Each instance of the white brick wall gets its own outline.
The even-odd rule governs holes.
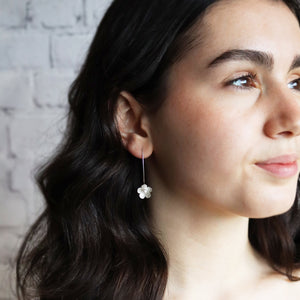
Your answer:
[[[8,133],[7,135],[8,129],[8,118],[4,113],[0,111],[0,136],[1,140],[0,145],[0,157],[5,157],[6,152],[7,154],[8,138]],[[2,172],[0,170],[0,179],[1,177]],[[1,102],[1,95],[0,97],[0,104]],[[1,94],[1,90],[0,88],[0,92]],[[1,107],[1,103],[0,105]]]
[[[24,32],[17,32],[17,29],[1,33],[0,38],[0,69],[24,68],[31,69],[41,68],[45,68],[49,67],[49,37],[44,34],[22,31]]]
[[[102,17],[104,12],[110,4],[111,2],[111,0],[86,0],[86,12],[87,10],[86,19],[86,23],[90,26],[97,26],[99,21]]]
[[[25,231],[34,220],[42,208],[43,200],[33,181],[33,169],[53,150],[60,139],[60,135],[65,125],[64,115],[67,102],[67,90],[83,60],[96,28],[111,0],[0,0],[0,300],[17,299],[13,292],[15,255]]]
[[[36,100],[36,104],[42,107],[53,107],[51,108],[60,107],[66,107],[67,103],[66,95],[68,91],[68,87],[69,87],[74,78],[74,72],[69,70],[54,70],[49,71],[49,70],[36,73],[34,77],[34,82],[35,86],[34,97]],[[48,84],[51,82],[51,85]],[[55,86],[55,89],[52,87]]]
[[[54,68],[71,68],[75,66],[76,69],[82,62],[90,42],[92,38],[92,35],[81,34],[76,36],[67,34],[69,35],[57,35],[52,38],[51,43],[51,52],[53,60],[53,64]]]
[[[32,24],[36,26],[42,25],[46,28],[69,27],[74,27],[78,22],[83,20],[83,16],[84,12],[83,7],[83,2],[80,0],[43,0],[32,0],[30,8],[30,15],[33,21]]]
[[[0,0],[0,8],[1,6],[0,15],[0,26],[2,26],[6,28],[13,27],[17,28],[18,27],[24,27],[26,22],[26,1],[22,0],[10,0],[12,1],[4,0]],[[8,6],[8,2],[14,2],[9,5]]]
[[[33,103],[32,99],[33,91],[31,79],[31,75],[25,72],[14,71],[8,70],[10,71],[0,71],[0,108],[6,109],[10,109],[23,110],[29,108],[27,107],[32,107]],[[22,95],[22,99],[19,98],[19,95]]]

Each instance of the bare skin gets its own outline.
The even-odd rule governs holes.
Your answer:
[[[199,28],[199,34],[203,33],[204,40],[171,69],[168,85],[168,97],[155,115],[147,115],[130,94],[124,92],[119,96],[118,121],[125,147],[136,157],[141,157],[141,148],[147,158],[148,183],[154,189],[150,202],[153,224],[157,235],[168,254],[169,276],[164,300],[195,299],[223,300],[266,299],[291,300],[300,298],[300,282],[289,282],[286,277],[273,271],[260,255],[253,250],[248,239],[248,218],[263,218],[284,213],[290,208],[294,200],[299,172],[300,140],[300,65],[292,66],[295,58],[300,55],[300,28],[295,17],[285,4],[279,1],[261,0],[232,0],[219,2],[209,10]],[[293,156],[299,167],[294,174],[275,174],[258,166],[260,162],[283,155]],[[263,62],[245,56],[215,60],[223,53],[234,49],[263,53],[269,58]]]

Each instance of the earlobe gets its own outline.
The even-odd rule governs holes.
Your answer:
[[[119,95],[117,102],[116,113],[116,120],[117,124],[122,140],[124,147],[134,156],[141,159],[141,150],[143,149],[144,154],[145,158],[151,156],[153,149],[150,134],[149,121],[142,107],[131,94],[123,90]]]

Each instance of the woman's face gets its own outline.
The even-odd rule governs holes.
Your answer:
[[[187,54],[182,60],[172,67],[168,83],[169,92],[167,98],[158,112],[150,117],[151,133],[154,150],[149,162],[150,183],[154,185],[153,196],[167,195],[176,199],[182,199],[196,205],[200,204],[226,212],[249,217],[267,217],[285,212],[290,208],[294,200],[299,172],[300,138],[300,29],[296,18],[284,3],[279,1],[261,0],[231,0],[221,1],[209,10],[199,28],[201,43]]]

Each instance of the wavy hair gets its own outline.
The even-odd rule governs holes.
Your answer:
[[[140,201],[135,190],[140,184],[141,173],[139,160],[127,152],[122,143],[115,119],[116,102],[120,92],[126,90],[134,96],[146,110],[157,110],[166,95],[166,80],[169,68],[201,39],[193,29],[201,20],[205,12],[217,1],[193,0],[115,0],[108,9],[98,28],[80,72],[69,91],[69,108],[67,126],[63,139],[55,154],[37,173],[36,179],[45,200],[45,210],[27,233],[17,257],[17,293],[19,299],[64,300],[84,299],[119,300],[159,300],[163,298],[168,276],[167,254],[151,229],[148,200]],[[300,231],[298,199],[286,214],[264,219],[250,219],[249,238],[251,243],[276,271],[286,275],[290,280],[297,280],[293,273],[300,265]],[[299,2],[291,0],[285,2],[299,19]]]

